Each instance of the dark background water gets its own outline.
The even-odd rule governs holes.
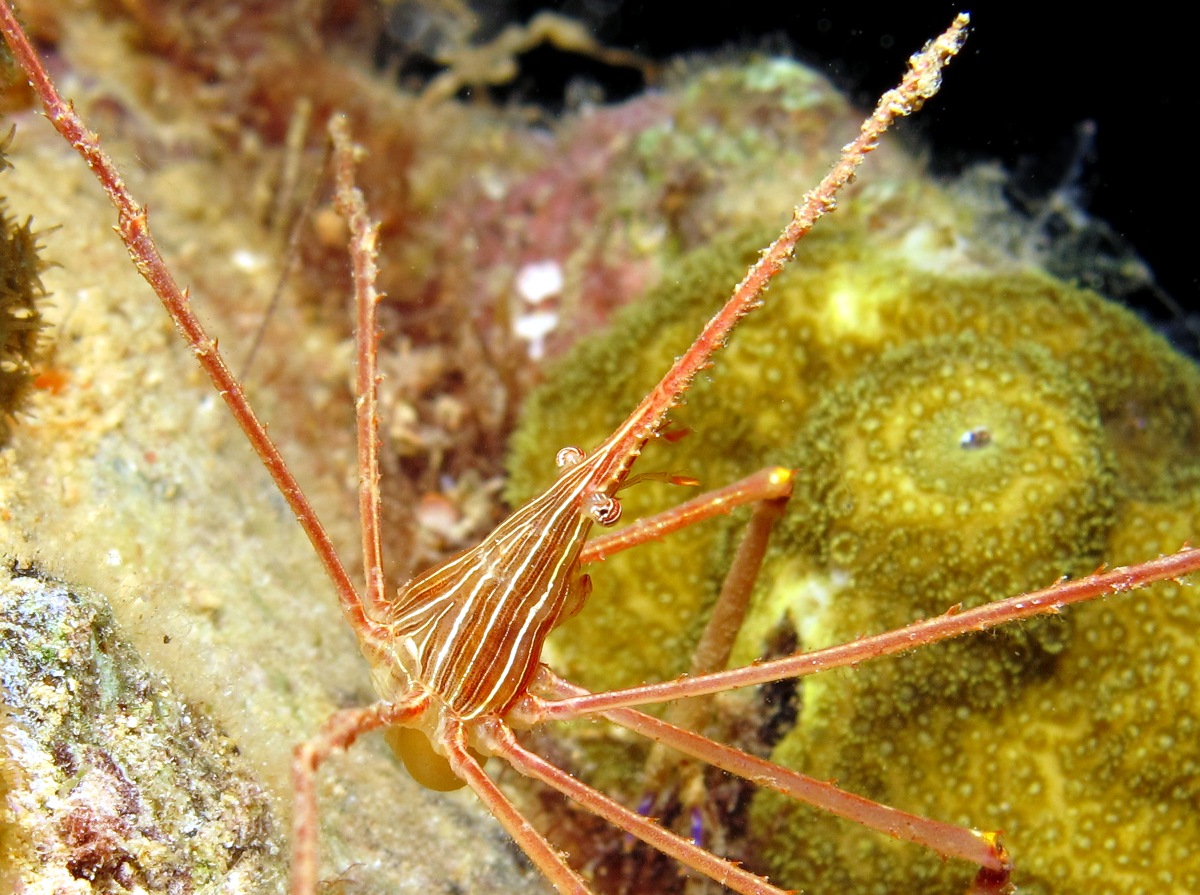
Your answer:
[[[1136,306],[1193,352],[1199,338],[1180,319],[1180,312],[1193,315],[1190,325],[1199,333],[1200,278],[1196,266],[1197,161],[1186,131],[1196,103],[1189,97],[1193,82],[1183,74],[1200,48],[1195,27],[1162,14],[1156,4],[1122,5],[1120,13],[1072,12],[1066,4],[991,3],[972,4],[973,33],[941,96],[907,126],[923,135],[936,170],[951,173],[975,161],[997,160],[1011,173],[1010,194],[1033,210],[1041,196],[1066,185],[1087,210],[1110,224],[1118,249],[1132,248],[1154,269],[1160,289],[1143,290],[1131,298]],[[719,4],[717,13],[675,0],[569,0],[549,6],[583,21],[600,40],[660,59],[687,52],[721,53],[739,49],[764,49],[789,53],[822,69],[865,107],[896,81],[907,56],[947,25],[960,6],[952,3],[889,4],[887,10],[860,5],[750,0]],[[553,106],[571,78],[594,78],[611,98],[640,88],[637,79],[547,48],[523,56],[521,78],[510,88]],[[495,28],[505,21],[521,20],[549,5],[532,0],[478,3]],[[1091,139],[1080,138],[1085,127],[1092,127]]]

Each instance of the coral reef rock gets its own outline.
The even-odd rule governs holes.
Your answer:
[[[199,708],[182,701],[162,678],[149,672],[129,644],[121,638],[104,600],[25,570],[4,570],[0,587],[0,678],[5,706],[0,721],[0,792],[5,798],[0,823],[0,888],[28,893],[229,892],[269,891],[280,879],[281,836],[267,797],[247,769],[235,746]]]

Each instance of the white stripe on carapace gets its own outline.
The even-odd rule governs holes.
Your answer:
[[[444,698],[468,717],[494,707],[493,701],[506,684],[514,686],[509,672],[531,645],[523,642],[530,623],[540,616],[544,619],[554,614],[542,612],[546,604],[564,591],[562,567],[571,551],[553,551],[558,557],[554,574],[548,579],[533,575],[538,597],[531,605],[525,576],[531,566],[544,561],[546,542],[563,534],[563,517],[582,516],[581,496],[590,484],[588,464],[581,463],[565,475],[540,498],[527,505],[508,520],[513,529],[515,554],[521,558],[520,565],[504,568],[505,587],[487,595],[495,599],[491,614],[480,630],[466,668],[475,668],[480,673],[452,675],[448,681],[439,680],[456,662],[446,662],[450,658],[462,660],[464,648],[472,646],[457,636],[472,607],[464,606],[430,674]],[[492,640],[499,621],[506,613],[512,616],[504,625],[493,658],[486,656],[485,648]],[[487,698],[463,700],[468,687],[474,691],[490,679],[495,682]],[[507,559],[510,549],[498,550],[494,547],[483,560],[489,562]],[[515,636],[511,631],[512,623],[524,608],[525,621]],[[576,522],[566,540],[580,540],[580,525]],[[539,520],[536,536],[530,544],[527,539],[533,520]],[[442,685],[452,683],[454,688],[448,692],[441,689]],[[548,517],[543,518],[547,506],[555,509]],[[481,656],[488,660],[485,667],[479,660]]]

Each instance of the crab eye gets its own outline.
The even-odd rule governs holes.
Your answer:
[[[561,449],[556,455],[555,461],[557,468],[564,469],[575,465],[584,459],[585,453],[577,447],[569,446]]]
[[[614,525],[620,518],[622,511],[622,507],[618,499],[609,495],[599,494],[592,494],[585,500],[585,512],[597,523],[606,527]]]

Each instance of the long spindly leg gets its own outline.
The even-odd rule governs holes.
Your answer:
[[[781,517],[791,493],[795,475],[792,470],[778,466],[765,468],[729,485],[705,493],[661,513],[640,519],[620,530],[594,538],[584,549],[580,560],[585,563],[604,559],[630,547],[660,539],[682,529],[750,504],[753,510],[702,634],[693,651],[687,672],[690,677],[711,673],[725,668],[745,616],[775,522]],[[647,791],[660,803],[666,781],[678,764],[678,755],[656,747],[648,758],[645,778]],[[672,704],[666,717],[683,728],[698,728],[708,713],[698,701],[681,700]],[[678,787],[700,792],[700,787]]]
[[[1200,550],[1186,547],[1176,553],[1143,564],[1104,572],[965,611],[951,610],[941,616],[845,644],[738,669],[593,695],[542,668],[530,689],[539,697],[527,697],[510,712],[510,720],[523,726],[599,714],[611,721],[703,762],[891,836],[927,845],[944,856],[962,858],[981,867],[973,892],[1003,891],[1009,873],[1008,858],[996,835],[958,827],[893,809],[724,745],[628,708],[633,706],[714,693],[851,665],[1025,618],[1057,612],[1063,606],[1180,577],[1200,570]]]
[[[1065,606],[1138,589],[1159,581],[1176,579],[1200,571],[1200,549],[1186,546],[1174,553],[1136,565],[1116,568],[966,610],[953,605],[945,614],[855,641],[722,672],[594,694],[557,698],[547,703],[520,705],[521,723],[541,723],[552,720],[564,720],[601,713],[608,709],[660,703],[813,674],[904,652],[944,640],[1042,615],[1056,614]]]
[[[534,827],[486,774],[467,746],[465,727],[461,720],[447,717],[443,721],[438,732],[438,740],[454,773],[466,782],[531,861],[562,895],[592,895],[591,890],[581,876],[567,864],[564,858]]]
[[[59,94],[8,4],[0,1],[0,28],[18,64],[25,72],[52,125],[83,158],[97,178],[117,212],[117,228],[135,266],[154,291],[230,411],[297,518],[336,589],[342,612],[354,628],[364,634],[377,633],[376,627],[367,617],[360,597],[319,518],[248,401],[242,387],[218,349],[217,342],[206,331],[190,307],[188,292],[179,286],[152,238],[145,209],[129,193],[116,166],[101,148],[98,136],[90,132],[71,106]]]
[[[357,147],[352,143],[345,120],[335,115],[328,124],[333,145],[337,208],[350,227],[349,251],[353,264],[352,277],[354,285],[356,317],[356,425],[359,511],[365,584],[363,597],[366,613],[376,619],[383,619],[387,605],[383,567],[380,526],[378,383],[378,352],[377,307],[380,297],[375,288],[378,250],[378,224],[369,217],[361,190],[355,184],[354,175]]]
[[[506,724],[496,719],[491,719],[482,726],[481,732],[489,748],[522,774],[551,786],[584,808],[673,858],[743,895],[786,895],[785,891],[732,862],[719,857],[623,806],[522,747]]]
[[[694,677],[725,669],[744,619],[775,522],[782,516],[793,487],[794,471],[781,467],[768,467],[730,485],[699,496],[675,508],[638,521],[617,532],[592,540],[584,550],[584,561],[610,555],[633,544],[659,538],[696,523],[730,512],[737,507],[752,503],[753,510],[704,629],[692,653],[687,675]],[[643,779],[645,788],[644,811],[661,817],[672,815],[680,809],[695,815],[695,827],[716,830],[718,825],[701,820],[708,810],[702,765],[656,744],[647,758]],[[685,729],[702,729],[713,714],[698,700],[678,700],[669,706],[666,717],[674,724]],[[709,726],[706,732],[719,738],[723,735]]]
[[[417,692],[398,702],[381,702],[365,708],[341,710],[331,715],[313,738],[297,746],[293,752],[292,779],[294,788],[291,895],[312,895],[316,888],[318,860],[317,824],[318,814],[315,777],[320,764],[334,752],[348,748],[361,734],[382,728],[407,724],[427,710],[430,700],[425,692]]]
[[[725,668],[744,618],[767,548],[773,527],[783,513],[790,495],[792,474],[790,470],[773,469],[764,470],[772,485],[769,492],[758,497],[752,513],[701,636],[692,654],[688,675],[692,677],[712,673]],[[695,716],[689,711],[682,708],[677,723],[685,724]]]
[[[721,515],[726,515],[745,505],[790,497],[794,476],[794,471],[778,466],[765,468],[729,485],[703,493],[685,502],[660,513],[642,518],[620,529],[594,537],[585,546],[580,556],[580,562],[584,564],[600,561],[629,548],[661,539],[684,528]]]
[[[895,838],[923,845],[948,858],[958,858],[979,866],[985,880],[1006,879],[1010,869],[1009,858],[996,833],[977,831],[908,813],[840,789],[835,785],[777,765],[632,709],[623,708],[603,711],[602,715],[611,722],[729,773]],[[553,699],[568,697],[585,697],[586,691],[543,669],[533,688]]]

